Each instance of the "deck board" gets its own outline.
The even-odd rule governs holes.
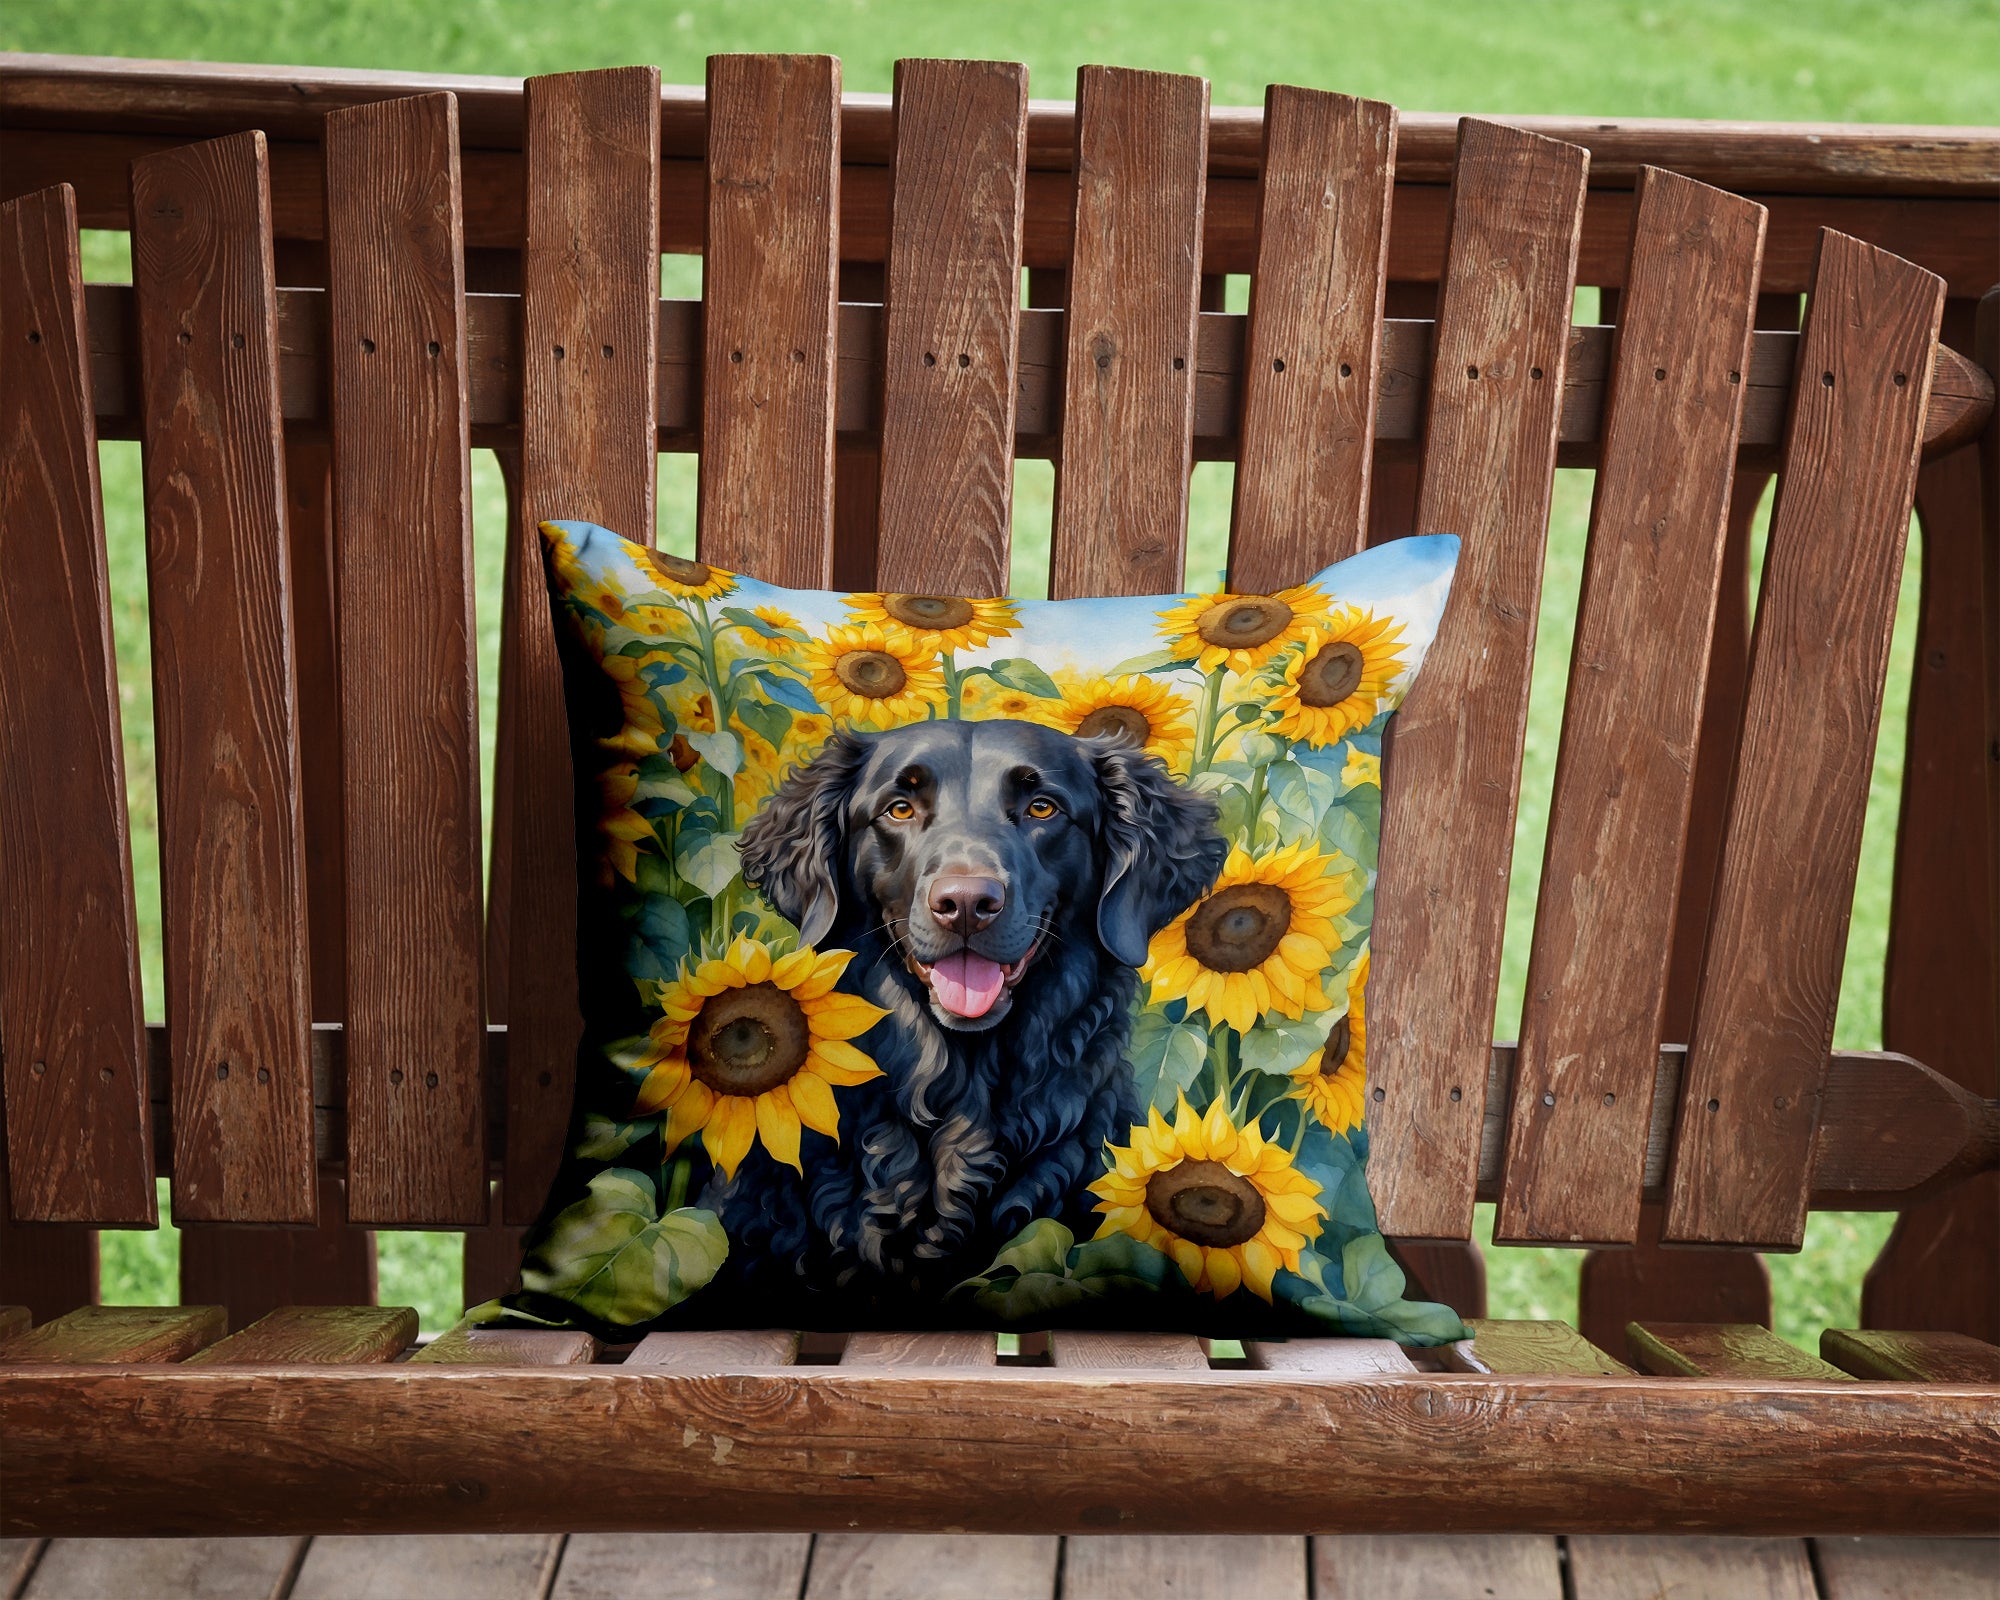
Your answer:
[[[1823,1600],[2000,1600],[2000,1539],[1917,1539],[1852,1537],[1820,1538],[1813,1541]]]
[[[283,1594],[305,1540],[286,1537],[238,1538],[51,1539],[22,1594],[22,1600],[103,1600],[112,1596],[145,1596],[152,1600],[263,1600]]]
[[[958,1535],[837,1533],[819,1535],[814,1541],[805,1600],[1042,1600],[1055,1594],[1060,1542],[1057,1538],[1029,1535]]]
[[[739,1534],[649,1533],[641,1534],[581,1534],[568,1537],[548,1600],[664,1600],[668,1597],[699,1597],[703,1600],[797,1600],[805,1581],[812,1536],[805,1534]]]
[[[1290,1536],[1117,1535],[1068,1538],[1066,1542],[1061,1592],[1064,1600],[1147,1600],[1170,1596],[1177,1600],[1232,1600],[1238,1596],[1269,1600],[1307,1600],[1308,1584],[1306,1539]]]
[[[1316,1600],[1436,1600],[1444,1595],[1496,1600],[1563,1600],[1562,1570],[1557,1541],[1553,1536],[1513,1535],[1451,1535],[1417,1536],[1348,1535],[1315,1537],[1311,1545]]]
[[[1618,1536],[1571,1537],[1568,1541],[1570,1584],[1574,1600],[1681,1600],[1818,1600],[1805,1541],[1796,1539]]]
[[[287,1600],[501,1600],[540,1600],[545,1593],[551,1565],[561,1558],[561,1536],[538,1534],[371,1536],[330,1536],[314,1539]]]

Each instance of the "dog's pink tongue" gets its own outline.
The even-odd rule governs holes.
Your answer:
[[[943,1006],[955,1014],[968,1018],[979,1018],[988,1011],[1001,993],[1004,983],[1004,970],[1000,964],[969,950],[962,950],[942,959],[932,969],[932,991]]]

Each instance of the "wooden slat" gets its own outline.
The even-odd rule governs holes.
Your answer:
[[[98,1299],[99,1271],[98,1233],[81,1223],[22,1223],[9,1219],[5,1205],[0,1203],[0,1299],[23,1306],[38,1320],[47,1320]]]
[[[815,1537],[803,1600],[1046,1600],[1057,1592],[1061,1540],[1053,1537],[1027,1535],[913,1534],[873,1534],[833,1532]]]
[[[2000,1384],[2000,1348],[1967,1335],[1951,1332],[1897,1332],[1826,1329],[1821,1335],[1821,1354],[1828,1362],[1860,1378],[1927,1382]]]
[[[1634,1321],[1628,1330],[1628,1339],[1641,1370],[1662,1375],[1813,1378],[1844,1379],[1849,1375],[1780,1339],[1766,1327],[1753,1324],[1643,1323]]]
[[[1572,1600],[1657,1600],[1661,1596],[1698,1595],[1704,1600],[1816,1600],[1816,1591],[1804,1540],[1705,1539],[1667,1536],[1574,1536],[1567,1541]]]
[[[502,1220],[505,1179],[497,1179],[491,1184],[487,1225],[466,1229],[461,1259],[462,1304],[469,1308],[518,1289],[525,1227],[507,1226]]]
[[[1724,1248],[1696,1249],[1663,1246],[1664,1203],[1649,1197],[1641,1206],[1637,1243],[1631,1246],[1587,1251],[1579,1274],[1577,1326],[1587,1340],[1623,1358],[1632,1358],[1627,1326],[1636,1321],[1680,1321],[1769,1326],[1773,1318],[1771,1276],[1764,1257],[1754,1252]],[[1656,1094],[1656,1106],[1670,1113],[1674,1100]],[[1658,1147],[1659,1170],[1664,1171],[1666,1146]]]
[[[244,1227],[231,1224],[190,1224],[180,1227],[179,1294],[184,1304],[220,1304],[228,1309],[233,1326],[243,1327],[284,1306],[373,1304],[377,1293],[377,1258],[374,1232],[347,1223],[344,1185],[336,1173],[323,1169],[318,1172],[320,1222],[313,1228]]]
[[[561,1537],[537,1533],[439,1535],[426,1538],[366,1537],[322,1537],[312,1541],[288,1600],[352,1600],[356,1597],[422,1596],[424,1600],[542,1600],[562,1550]]]
[[[225,1365],[330,1364],[392,1360],[414,1342],[418,1329],[417,1313],[409,1307],[356,1306],[288,1307],[277,1310],[188,1358],[192,1363]]]
[[[1312,1541],[1316,1600],[1441,1600],[1445,1597],[1489,1597],[1493,1600],[1564,1600],[1560,1555],[1554,1537],[1525,1535],[1435,1535],[1387,1536],[1360,1534],[1318,1537]]]
[[[347,863],[348,1197],[352,1220],[381,1223],[478,1223],[485,1218],[477,702],[474,673],[463,293],[455,103],[447,96],[428,96],[333,113],[326,128],[330,332]]]
[[[781,1330],[664,1331],[649,1334],[626,1356],[624,1365],[669,1367],[679,1370],[732,1371],[742,1367],[791,1365],[799,1353],[800,1337],[796,1332]]]
[[[1633,1369],[1585,1340],[1571,1325],[1558,1321],[1498,1319],[1472,1319],[1468,1324],[1474,1333],[1472,1353],[1478,1370],[1496,1375],[1630,1375]],[[1455,1347],[1448,1347],[1447,1364],[1460,1364]]]
[[[110,1596],[145,1596],[176,1600],[243,1600],[285,1594],[308,1541],[296,1537],[269,1536],[245,1538],[84,1538],[51,1540],[22,1595],[22,1600],[103,1600]]]
[[[144,1040],[116,670],[110,629],[102,512],[74,204],[67,186],[20,197],[0,207],[0,567],[8,575],[0,588],[0,922],[8,931],[8,959],[0,965],[0,1036],[4,1036],[8,1181],[14,1218],[154,1224],[156,1211],[144,1075]]]
[[[1307,1339],[1271,1341],[1245,1341],[1245,1352],[1252,1369],[1271,1371],[1357,1377],[1380,1373],[1411,1373],[1418,1370],[1401,1347],[1388,1340],[1353,1338]]]
[[[953,595],[997,595],[1007,592],[1020,294],[1022,211],[1028,101],[1027,69],[1017,64],[973,61],[899,61],[895,70],[896,146],[885,301],[877,583],[889,590],[906,590],[922,570],[924,590]]]
[[[1266,90],[1256,270],[1253,276],[1243,376],[1241,455],[1235,482],[1229,585],[1240,592],[1264,593],[1298,583],[1325,565],[1354,553],[1365,543],[1397,132],[1397,110],[1382,103],[1275,84]]]
[[[179,1361],[223,1336],[227,1329],[226,1313],[218,1306],[169,1307],[88,1306],[67,1313],[13,1339],[0,1349],[0,1364],[117,1364]]]
[[[1171,1370],[1207,1371],[1208,1357],[1200,1339],[1183,1334],[1119,1333],[1085,1330],[1055,1330],[1049,1336],[1050,1362],[1055,1367],[1084,1369]]]
[[[944,1333],[859,1332],[849,1335],[839,1364],[851,1367],[989,1367],[997,1364],[997,1351],[994,1334],[977,1332]]]
[[[173,1063],[176,1220],[312,1223],[316,1216],[310,1049],[311,1010],[296,697],[288,632],[290,598],[268,171],[262,134],[254,132],[161,153],[134,164],[132,261],[143,383],[145,493],[167,1009]]]
[[[1385,1023],[1370,1038],[1371,1182],[1383,1231],[1397,1236],[1465,1238],[1470,1230],[1486,1056],[1497,983],[1513,831],[1587,160],[1581,149],[1469,118],[1461,128],[1448,267],[1440,296],[1416,532],[1458,534],[1463,541],[1450,602],[1421,676],[1396,719],[1383,828],[1371,996]]]
[[[1719,1242],[1796,1249],[1803,1237],[1811,1155],[1833,1025],[1928,382],[1944,289],[1940,279],[1874,248],[1829,232],[1803,337],[1780,496],[1773,515],[1752,655],[1745,720],[1681,1105],[1665,1234],[1669,1242]]]
[[[1763,231],[1763,209],[1720,191],[1650,168],[1641,180],[1627,289],[1623,290],[1573,659],[1517,1052],[1507,1174],[1494,1232],[1497,1242],[1633,1242],[1638,1236],[1642,1168],[1668,976],[1677,885],[1690,806],[1708,649],[1722,569]]]
[[[2000,1544],[1991,1539],[1930,1539],[1821,1537],[1812,1541],[1823,1600],[2000,1600]]]
[[[700,560],[792,587],[826,587],[831,573],[838,206],[840,193],[839,62],[828,56],[714,56],[708,61],[708,172],[704,272],[704,374],[698,548]]]
[[[794,1600],[803,1590],[812,1540],[809,1534],[652,1533],[569,1535],[548,1600],[605,1600],[610,1597],[669,1595],[676,1591],[705,1600]]]
[[[27,1306],[0,1305],[0,1341],[7,1340],[27,1331],[32,1322],[32,1314]]]
[[[1208,95],[1205,78],[1087,66],[1077,74],[1075,252],[1068,269],[1062,445],[1057,472],[1049,590],[1052,598],[1177,592],[1182,584],[1194,402]]]
[[[550,614],[539,524],[546,519],[594,521],[642,544],[653,542],[658,275],[659,73],[654,67],[531,78],[526,87],[527,186],[522,299],[522,444],[519,517],[512,520],[507,559],[501,714],[509,735],[508,1024],[506,1222],[533,1222],[563,1156],[582,1021],[577,992],[575,825],[562,671]]]
[[[462,1322],[418,1350],[409,1358],[412,1363],[459,1365],[527,1367],[562,1367],[588,1364],[595,1360],[599,1349],[595,1338],[582,1331],[475,1327]]]
[[[1070,1538],[1065,1544],[1062,1591],[1065,1600],[1134,1600],[1141,1596],[1255,1596],[1262,1600],[1304,1600],[1308,1593],[1308,1552],[1305,1538],[1275,1535],[1154,1535]]]

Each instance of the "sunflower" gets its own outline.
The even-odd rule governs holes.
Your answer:
[[[962,706],[966,716],[987,720],[1001,718],[1020,720],[1044,721],[1051,703],[1043,697],[1005,686],[985,677],[974,677],[964,681],[962,689]]]
[[[1284,663],[1280,685],[1270,704],[1279,714],[1272,730],[1316,747],[1331,744],[1371,721],[1394,676],[1403,668],[1400,623],[1348,606],[1307,632],[1297,651]]]
[[[1194,743],[1190,701],[1142,675],[1112,679],[1095,678],[1067,691],[1059,705],[1050,712],[1051,724],[1077,736],[1119,735],[1170,765],[1192,754]]]
[[[1364,1117],[1365,1060],[1366,1048],[1365,991],[1369,973],[1369,953],[1365,948],[1350,974],[1348,986],[1349,1010],[1334,1026],[1325,1045],[1291,1074],[1295,1086],[1288,1097],[1303,1101],[1313,1115],[1332,1132],[1340,1135],[1361,1124]]]
[[[653,698],[652,687],[642,671],[645,666],[661,662],[671,662],[671,656],[660,650],[637,657],[619,654],[605,656],[602,661],[603,671],[615,682],[621,701],[623,722],[618,733],[599,742],[605,747],[632,756],[644,756],[658,752],[664,725],[661,709]]]
[[[1341,775],[1341,783],[1348,788],[1370,785],[1379,788],[1381,783],[1381,766],[1380,757],[1350,746]]]
[[[1274,1008],[1295,1021],[1331,1006],[1320,982],[1342,940],[1330,919],[1351,909],[1357,899],[1347,886],[1354,864],[1337,852],[1324,855],[1308,840],[1254,859],[1239,847],[1233,848],[1212,891],[1154,938],[1141,977],[1150,983],[1152,1004],[1185,998],[1189,1013],[1204,1009],[1210,1018],[1246,1033],[1263,1013]]]
[[[562,594],[576,604],[595,609],[615,624],[626,619],[624,595],[598,572],[582,564],[580,548],[555,523],[543,522],[539,526],[548,548],[550,562]]]
[[[1246,1282],[1254,1293],[1269,1303],[1278,1267],[1299,1271],[1301,1249],[1322,1230],[1321,1184],[1295,1169],[1289,1151],[1265,1141],[1256,1126],[1236,1128],[1221,1097],[1199,1118],[1182,1093],[1171,1127],[1154,1107],[1145,1126],[1133,1126],[1128,1147],[1106,1146],[1112,1169],[1088,1186],[1103,1217],[1096,1238],[1124,1233],[1169,1255],[1193,1288],[1222,1298]]]
[[[758,631],[758,638],[773,655],[789,655],[803,648],[801,642],[778,630],[803,631],[797,619],[775,606],[764,605],[751,608],[750,615],[762,623],[767,631]]]
[[[888,1014],[883,1008],[834,990],[853,952],[800,949],[776,958],[764,943],[737,936],[722,959],[705,961],[659,991],[663,1012],[636,1052],[617,1058],[628,1071],[646,1070],[633,1110],[634,1116],[668,1111],[664,1143],[669,1154],[696,1131],[716,1166],[729,1178],[759,1138],[772,1158],[801,1172],[800,1131],[807,1126],[837,1141],[839,1118],[832,1087],[857,1085],[883,1075],[873,1059],[848,1043]]]
[[[639,843],[656,841],[657,836],[649,819],[632,809],[638,786],[637,767],[629,761],[606,769],[597,777],[601,800],[599,828],[605,840],[606,862],[628,881],[635,880]]]
[[[1330,602],[1327,596],[1310,583],[1267,595],[1240,595],[1223,592],[1192,596],[1158,615],[1163,623],[1159,631],[1177,657],[1194,662],[1203,673],[1225,665],[1240,674],[1256,670],[1280,650],[1303,639],[1308,627],[1322,618]]]
[[[874,622],[849,626],[835,625],[805,648],[805,665],[811,670],[811,690],[816,700],[833,716],[882,728],[921,718],[944,701],[944,680],[933,653],[914,644],[902,630],[886,630]]]
[[[1015,631],[1019,620],[1015,602],[1008,599],[971,600],[960,597],[890,593],[865,593],[846,596],[846,603],[859,624],[874,624],[886,633],[900,633],[925,652],[956,652],[979,647]]]
[[[692,599],[714,599],[732,592],[736,584],[736,575],[718,568],[660,551],[634,546],[633,557],[638,566],[652,578],[660,589],[675,596]]]

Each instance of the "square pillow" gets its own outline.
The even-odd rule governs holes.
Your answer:
[[[1433,640],[1458,554],[1454,537],[1410,537],[1363,552],[1282,593],[1037,601],[791,591],[639,546],[589,523],[542,525],[568,688],[583,860],[579,952],[585,1018],[568,1160],[526,1245],[521,1291],[480,1316],[587,1327],[617,1340],[662,1327],[1127,1327],[1229,1336],[1353,1333],[1424,1345],[1466,1336],[1448,1307],[1407,1300],[1366,1189],[1365,1011],[1384,728]]]

